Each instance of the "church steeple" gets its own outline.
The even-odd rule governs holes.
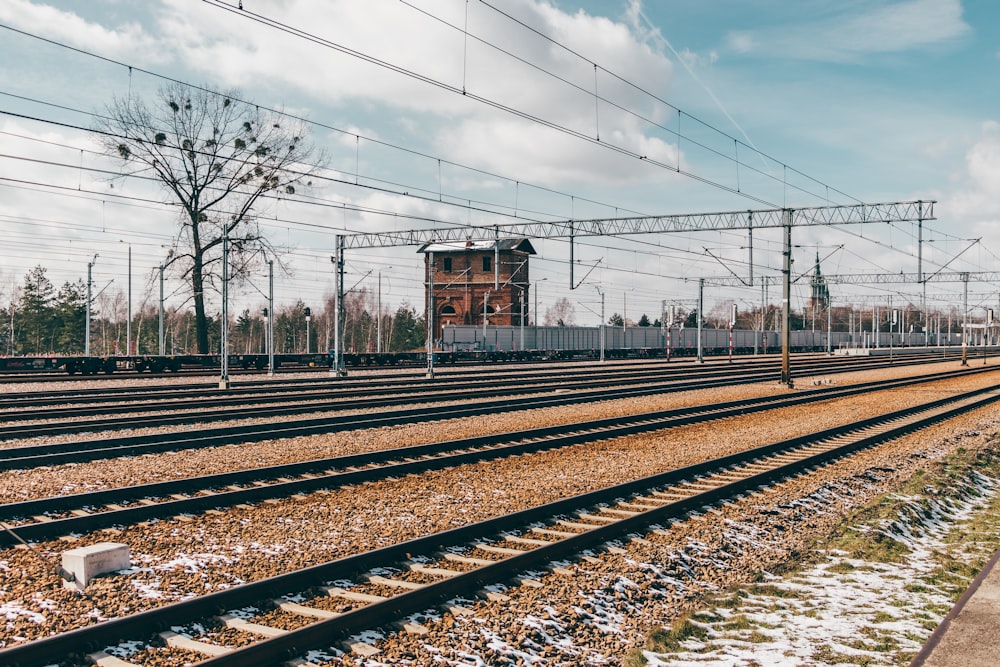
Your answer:
[[[817,251],[813,276],[810,281],[811,289],[811,294],[809,304],[810,308],[825,308],[829,306],[830,297],[829,290],[824,277],[822,276],[819,255]]]

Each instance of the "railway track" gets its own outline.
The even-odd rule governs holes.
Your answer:
[[[639,397],[684,388],[686,384],[644,385],[637,387],[569,391],[551,395],[481,400],[468,404],[406,408],[375,414],[339,415],[335,418],[324,417],[201,429],[195,432],[186,431],[104,438],[75,442],[0,448],[0,470],[26,469],[39,466],[75,463],[111,458],[260,441],[341,432],[350,430],[402,425],[430,421],[463,418],[515,410],[526,410],[570,405],[588,402]],[[0,428],[0,438],[36,437],[103,429],[87,423],[17,426]],[[107,420],[106,429],[122,428],[128,423],[145,426],[185,423],[188,417],[150,416],[131,419]],[[918,383],[996,370],[992,367],[974,367],[891,382]],[[833,396],[840,392],[859,393],[886,383],[870,383],[847,387],[810,390],[801,396]],[[710,384],[704,380],[697,381],[697,388],[732,385],[753,380],[746,376],[729,377]],[[391,404],[412,402],[412,398],[395,398]],[[354,407],[371,408],[373,403],[361,401]],[[257,417],[263,412],[250,410],[248,414]],[[454,396],[446,395],[440,400],[454,400]]]
[[[133,428],[146,428],[249,418],[273,418],[336,410],[375,409],[410,403],[435,403],[522,395],[549,391],[598,392],[603,387],[647,387],[656,391],[679,391],[692,388],[706,388],[772,380],[779,367],[775,363],[764,366],[672,367],[661,366],[622,369],[609,371],[602,368],[597,378],[592,372],[569,377],[565,374],[500,377],[481,380],[440,382],[397,382],[380,379],[346,384],[298,385],[279,391],[247,387],[232,395],[171,393],[159,394],[155,400],[142,402],[141,395],[132,396],[139,402],[122,402],[122,394],[88,397],[73,395],[74,399],[84,398],[85,405],[65,405],[67,399],[60,397],[19,396],[0,399],[0,418],[5,422],[54,420],[50,423],[0,426],[0,441],[26,437],[49,437],[85,431],[97,432]],[[802,366],[802,372],[830,373],[883,368],[891,365],[886,361],[880,363],[821,360]]]
[[[171,401],[202,399],[224,405],[243,397],[253,397],[274,393],[294,394],[316,392],[338,392],[381,385],[386,387],[431,386],[453,385],[462,382],[503,382],[521,379],[592,376],[599,372],[603,377],[626,376],[637,372],[694,375],[704,377],[719,373],[732,373],[734,369],[779,371],[778,359],[769,358],[738,360],[732,364],[718,361],[701,364],[691,362],[635,361],[583,365],[579,363],[539,367],[471,367],[460,370],[440,371],[433,380],[428,380],[423,373],[404,372],[343,378],[331,377],[317,378],[257,379],[249,383],[236,385],[221,393],[216,383],[172,384],[148,384],[114,387],[62,388],[52,391],[5,392],[0,398],[0,413],[71,403],[77,406],[148,400]],[[883,367],[885,360],[874,362],[857,358],[821,356],[800,360],[801,373],[809,373],[819,369],[842,369],[853,370],[864,367]]]
[[[454,615],[468,612],[450,600],[483,597],[485,585],[515,583],[538,585],[530,572],[549,570],[555,561],[586,559],[585,550],[605,548],[609,541],[680,520],[709,507],[829,463],[848,455],[999,401],[1000,390],[985,388],[704,462],[363,553],[19,645],[0,651],[0,663],[14,665],[79,664],[91,659],[105,665],[144,664],[142,645],[164,644],[203,654],[201,665],[276,665],[314,649],[322,649],[419,612],[446,603]],[[276,608],[301,619],[297,628],[283,629],[241,618],[239,610],[250,607],[262,610]],[[126,641],[134,642],[125,663],[111,661],[102,651]],[[225,645],[210,636],[212,627],[235,627],[241,639]],[[364,653],[375,648],[355,642],[351,649]],[[409,632],[422,632],[420,627],[410,625]],[[179,625],[181,633],[166,631]]]
[[[328,380],[321,382],[239,387],[221,394],[217,391],[184,390],[165,392],[155,391],[152,400],[147,399],[142,389],[110,394],[74,393],[73,397],[25,395],[0,398],[0,416],[9,421],[82,418],[113,413],[147,412],[167,409],[178,412],[184,409],[197,410],[230,406],[243,407],[252,402],[256,413],[261,405],[293,402],[297,403],[329,401],[338,397],[362,398],[385,396],[417,396],[416,400],[423,400],[423,396],[484,390],[543,390],[553,387],[576,389],[591,386],[634,384],[670,380],[691,383],[732,376],[733,367],[698,367],[684,368],[648,365],[643,367],[600,368],[600,374],[577,367],[572,373],[537,370],[531,372],[455,375],[444,381],[429,381],[424,378],[375,377],[362,380]],[[755,380],[775,371],[773,363],[763,367],[748,366],[739,370],[754,373]],[[828,367],[821,364],[808,366],[810,370]],[[65,405],[72,397],[72,405]]]
[[[107,527],[130,524],[315,491],[488,460],[650,432],[763,411],[799,406],[882,390],[915,386],[933,381],[994,371],[978,369],[947,373],[939,376],[880,381],[839,388],[820,389],[793,395],[753,398],[530,430],[412,446],[162,482],[4,504],[0,504],[0,519],[14,530],[0,533],[0,547],[20,539],[38,541],[73,533],[84,533]],[[59,455],[38,461],[56,461]]]
[[[111,373],[71,374],[63,370],[53,370],[38,372],[31,370],[0,370],[0,382],[14,384],[69,382],[90,382],[106,380],[193,377],[219,376],[219,367],[207,367],[205,368],[183,368],[177,371],[166,371],[156,372],[119,369]],[[302,365],[279,367],[275,372],[275,376],[295,373],[325,373],[329,371],[328,366],[314,367]],[[236,367],[230,367],[230,376],[259,376],[266,373],[266,371]]]
[[[147,372],[120,371],[113,374],[71,375],[57,371],[38,372],[18,370],[0,370],[0,385],[64,383],[103,383],[118,380],[145,380],[191,378],[218,376],[220,371],[217,367],[183,369],[178,372],[151,373]],[[476,368],[488,369],[542,366],[549,368],[567,368],[596,363],[592,358],[576,361],[535,359],[530,361],[510,361],[487,364],[453,364],[436,367],[435,374],[463,373]],[[230,376],[242,377],[254,382],[281,382],[281,376],[297,374],[328,375],[330,369],[326,367],[295,366],[278,368],[273,379],[262,371],[230,367]],[[918,352],[895,356],[896,363],[906,363],[906,358],[941,361],[961,358],[961,349],[931,348],[926,353]],[[351,372],[381,372],[390,371],[422,376],[426,372],[418,365],[391,367],[374,366],[351,366]],[[605,366],[614,363],[646,363],[652,360],[661,363],[681,364],[694,362],[694,356],[678,356],[669,361],[661,357],[629,359],[631,360],[611,359],[601,363]],[[752,357],[736,357],[734,363],[779,357],[774,352]],[[829,356],[821,352],[800,352],[793,354],[793,359],[814,356]],[[726,363],[728,358],[722,355],[714,356],[705,356],[707,363]],[[969,349],[969,355],[978,359],[985,355],[982,351]],[[199,383],[218,392],[218,382]],[[987,356],[996,356],[995,351],[990,351]]]

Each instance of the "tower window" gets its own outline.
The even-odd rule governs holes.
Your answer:
[[[492,270],[492,257],[484,254],[482,264],[483,270],[484,272]]]
[[[452,257],[443,257],[443,270],[446,274],[452,272]]]

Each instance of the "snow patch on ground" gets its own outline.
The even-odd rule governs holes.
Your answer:
[[[815,664],[899,664],[900,658],[918,651],[951,605],[955,590],[934,580],[935,552],[947,551],[957,558],[969,557],[944,542],[949,531],[983,506],[997,492],[997,481],[973,472],[958,497],[939,497],[935,495],[895,498],[904,502],[899,516],[857,530],[876,531],[906,545],[912,551],[904,563],[886,563],[855,560],[840,552],[829,552],[825,562],[785,579],[774,579],[746,589],[738,607],[713,607],[694,615],[692,622],[705,637],[682,642],[683,651],[661,654],[643,652],[650,665],[680,667],[767,665],[775,667],[796,667]]]

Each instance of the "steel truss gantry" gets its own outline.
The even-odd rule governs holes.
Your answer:
[[[919,273],[888,273],[825,275],[823,277],[827,284],[844,284],[863,285],[908,283],[925,285],[930,282],[940,283],[947,282],[963,282],[963,312],[962,366],[967,365],[967,332],[969,328],[968,317],[968,285],[969,281],[992,283],[1000,282],[1000,272],[939,272],[924,277]],[[721,286],[747,286],[746,282],[739,278],[726,276],[699,279],[699,300],[704,285]],[[761,285],[774,285],[785,276],[761,276],[757,279]],[[789,304],[786,291],[785,305]],[[802,274],[797,280],[810,274]]]
[[[898,202],[794,208],[781,208],[708,213],[551,221],[529,221],[479,226],[461,226],[338,235],[335,241],[337,255],[331,259],[337,268],[334,363],[331,372],[337,375],[346,374],[343,362],[343,317],[337,317],[343,305],[343,254],[346,249],[353,249],[423,245],[430,242],[497,241],[502,237],[549,238],[569,238],[571,273],[573,265],[573,238],[579,237],[745,230],[752,235],[754,229],[782,228],[784,233],[782,280],[783,284],[782,361],[781,382],[792,388],[789,352],[790,333],[791,227],[908,222],[922,222],[934,219],[935,199]],[[428,377],[433,377],[432,335],[427,335]],[[432,331],[431,326],[432,309],[428,308],[428,332]],[[572,272],[569,284],[574,287]]]
[[[344,234],[346,249],[411,246],[434,242],[492,240],[498,237],[563,238],[669,233],[686,233],[731,230],[742,230],[808,226],[927,221],[934,219],[934,200],[787,209],[769,209],[708,213],[551,221],[529,221],[482,226],[467,226],[382,232]]]
[[[921,279],[917,273],[902,273],[840,274],[823,274],[823,278],[827,284],[844,284],[863,285],[886,284],[909,284],[955,282],[1000,282],[1000,272],[942,272],[927,276]],[[705,284],[712,286],[747,286],[747,282],[737,277],[726,276],[704,278]],[[781,281],[781,276],[767,275],[756,278],[758,284],[775,285]],[[805,276],[810,278],[811,274],[803,274],[791,282],[796,282]]]

